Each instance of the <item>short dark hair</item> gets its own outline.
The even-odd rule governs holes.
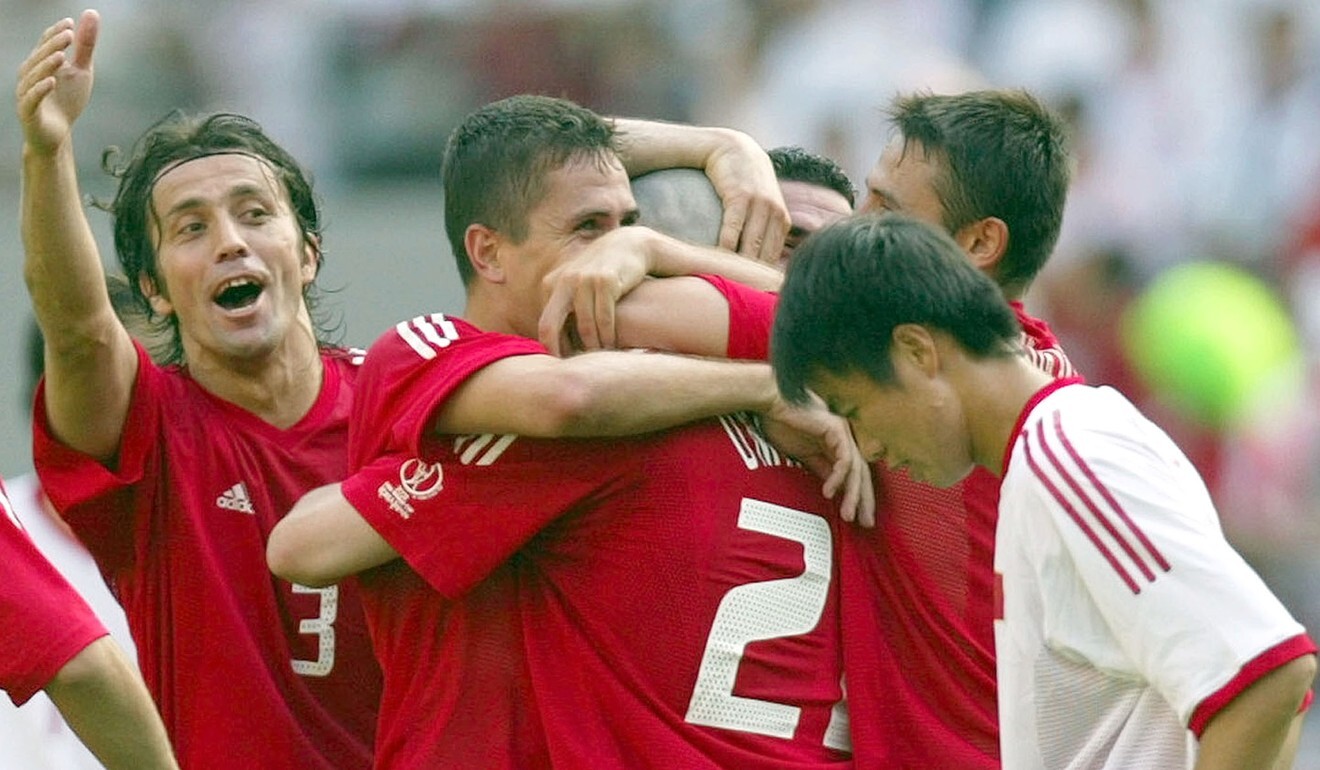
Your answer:
[[[107,148],[102,157],[102,167],[120,182],[113,202],[99,205],[112,213],[114,244],[122,270],[136,302],[152,324],[159,326],[172,342],[161,354],[164,363],[183,363],[183,349],[175,315],[162,320],[155,314],[141,288],[141,279],[145,274],[159,289],[163,289],[150,228],[156,224],[152,203],[154,187],[162,173],[180,162],[227,153],[243,153],[262,159],[274,170],[285,189],[305,241],[316,251],[318,272],[324,256],[320,246],[321,222],[317,199],[313,193],[311,177],[290,154],[267,136],[257,121],[232,113],[189,114],[176,109],[149,128],[135,143],[124,165],[117,164],[122,152],[116,147]],[[304,288],[304,298],[310,314],[319,305],[319,294],[314,281]],[[325,345],[331,329],[320,324],[313,315],[318,341]]]
[[[851,208],[855,205],[856,187],[841,166],[831,159],[808,151],[800,146],[788,145],[774,148],[767,151],[779,181],[794,181],[821,186],[839,192],[847,201]]]
[[[471,224],[483,224],[510,236],[516,243],[527,235],[527,215],[545,195],[547,175],[573,160],[590,159],[605,165],[617,155],[618,145],[613,124],[592,111],[565,99],[533,95],[518,95],[487,104],[468,115],[449,135],[444,155],[443,174],[446,231],[463,283],[469,286],[475,275],[466,253],[465,234]]]
[[[1020,296],[1046,263],[1058,239],[1071,172],[1071,158],[1065,122],[1025,90],[984,90],[946,96],[923,92],[898,96],[889,107],[890,120],[902,136],[905,153],[917,142],[928,158],[943,165],[934,186],[944,210],[944,226],[951,232],[980,219],[994,216],[1004,221],[1009,231],[1008,249],[991,275],[1009,296]]]
[[[1012,354],[1019,347],[1020,325],[998,286],[971,264],[949,234],[920,221],[892,213],[852,215],[814,233],[791,258],[781,290],[772,332],[771,357],[780,391],[788,401],[804,402],[810,382],[822,373],[862,373],[882,385],[893,382],[895,375],[889,353],[894,329],[901,324],[917,324],[949,334],[972,355],[981,358]]]

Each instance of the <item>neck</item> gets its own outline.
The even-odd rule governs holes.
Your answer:
[[[1015,356],[980,361],[968,367],[967,374],[960,387],[970,429],[973,461],[998,477],[1002,474],[1004,456],[1008,448],[1012,432],[1029,400],[1041,389],[1052,381],[1052,377],[1034,366],[1022,356]]]
[[[519,329],[514,317],[506,310],[505,306],[491,290],[491,286],[483,284],[472,288],[469,292],[463,314],[464,319],[484,331],[488,332],[522,336],[528,336]]]
[[[255,357],[190,357],[188,365],[189,374],[201,387],[217,397],[234,404],[280,429],[291,427],[304,417],[316,401],[321,389],[323,368],[318,345],[309,330],[304,336],[301,331],[289,333],[279,348],[267,354]]]

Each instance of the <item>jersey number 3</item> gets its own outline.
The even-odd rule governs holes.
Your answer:
[[[795,577],[758,582],[734,587],[722,597],[706,646],[686,716],[688,723],[791,739],[797,728],[801,709],[796,706],[734,695],[733,690],[746,646],[751,642],[805,634],[817,627],[827,601],[832,568],[832,537],[828,523],[819,516],[761,501],[743,498],[738,523],[741,528],[795,541],[803,546],[804,571]],[[848,745],[845,710],[836,706],[826,734],[825,745],[844,750]]]
[[[323,588],[312,588],[292,583],[292,589],[295,594],[316,594],[320,596],[319,611],[316,617],[302,619],[299,623],[299,634],[316,635],[318,640],[316,660],[292,660],[293,671],[301,676],[322,677],[329,675],[333,669],[335,656],[335,634],[334,623],[337,618],[338,598],[338,585],[333,585]]]

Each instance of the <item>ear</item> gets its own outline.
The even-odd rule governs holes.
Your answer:
[[[139,286],[142,292],[146,297],[153,312],[158,316],[165,317],[173,313],[172,304],[164,294],[158,291],[155,281],[144,272],[139,279]]]
[[[491,283],[503,283],[506,279],[504,267],[501,261],[501,248],[503,240],[499,232],[482,224],[470,224],[464,234],[464,244],[468,259],[477,275]]]
[[[940,365],[939,354],[934,337],[926,327],[913,323],[905,323],[895,327],[892,333],[891,355],[897,371],[901,369],[916,369],[928,377],[933,376],[938,372]]]
[[[1009,246],[1009,232],[1006,223],[997,217],[986,217],[964,225],[954,234],[955,240],[967,255],[972,264],[979,270],[991,275]]]
[[[300,268],[302,283],[304,287],[313,282],[318,274],[322,263],[321,244],[319,236],[312,234],[305,234],[303,244],[303,259]]]

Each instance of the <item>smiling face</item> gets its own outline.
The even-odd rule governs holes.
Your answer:
[[[822,372],[812,380],[812,389],[825,400],[831,411],[848,420],[859,449],[869,462],[883,462],[893,469],[906,468],[913,479],[939,487],[950,487],[967,475],[973,468],[970,437],[960,403],[950,387],[942,378],[900,358],[895,359],[896,382],[885,385],[860,372],[841,374]]]
[[[303,297],[304,287],[316,277],[317,253],[304,239],[286,193],[271,166],[247,154],[218,154],[182,162],[162,174],[152,190],[152,234],[161,286],[143,286],[155,312],[177,316],[186,360],[193,366],[211,359],[247,361],[272,354],[294,338],[316,345]],[[289,334],[298,327],[305,327],[305,334]]]
[[[508,289],[507,298],[513,305],[511,315],[517,318],[515,333],[534,338],[542,305],[541,282],[547,273],[604,234],[637,221],[638,213],[627,175],[619,161],[611,155],[606,162],[593,157],[575,158],[545,175],[545,194],[527,214],[526,236],[516,242],[504,236],[500,246],[500,259]]]

